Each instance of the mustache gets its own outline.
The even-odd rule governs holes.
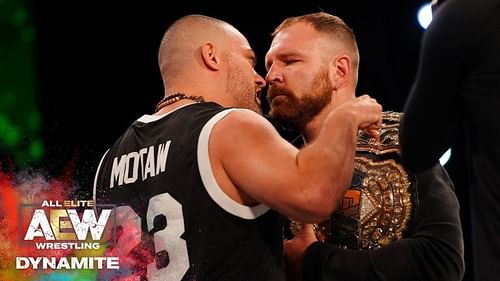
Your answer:
[[[270,88],[269,86],[267,93],[267,97],[268,101],[270,101],[277,96],[281,95],[288,96],[293,96],[293,93],[289,89],[281,87],[275,86],[271,86]]]

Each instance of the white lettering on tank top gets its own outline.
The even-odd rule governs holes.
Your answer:
[[[136,182],[139,178],[143,181],[149,178],[156,176],[161,173],[165,173],[168,153],[171,141],[167,141],[166,143],[162,143],[156,146],[150,146],[146,148],[142,148],[138,151],[134,151],[114,158],[113,163],[110,180],[110,188]]]

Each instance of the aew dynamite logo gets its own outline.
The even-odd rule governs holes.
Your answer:
[[[50,200],[46,200],[39,204],[20,204],[19,209],[19,244],[26,247],[35,247],[41,253],[45,251],[58,251],[67,252],[99,250],[108,240],[114,244],[115,230],[114,205],[100,205],[96,206],[92,200]],[[108,256],[89,256],[82,255],[67,257],[26,256],[16,257],[16,269],[119,269],[119,262],[118,257]]]

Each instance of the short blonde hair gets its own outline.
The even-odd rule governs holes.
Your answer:
[[[273,38],[283,30],[292,25],[301,22],[310,24],[317,31],[328,36],[335,42],[340,42],[344,45],[351,56],[352,64],[357,68],[359,64],[359,52],[354,33],[352,29],[339,17],[323,12],[317,12],[299,16],[286,18],[271,34]]]

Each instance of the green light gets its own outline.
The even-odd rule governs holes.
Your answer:
[[[8,109],[8,108],[12,108],[17,100],[15,94],[11,91],[5,91],[0,94],[0,110],[4,111]]]
[[[28,18],[28,14],[26,10],[24,9],[17,9],[12,13],[12,17],[11,17],[13,25],[22,25],[26,23]]]
[[[18,145],[19,143],[20,137],[20,133],[18,129],[16,128],[10,127],[9,129],[4,136],[5,144],[9,147],[14,147]]]
[[[31,157],[32,158],[36,160],[40,160],[42,157],[44,153],[44,149],[43,142],[39,139],[35,139],[30,143],[29,148],[30,153]]]
[[[0,138],[5,146],[11,148],[17,146],[19,143],[21,135],[19,129],[13,126],[12,125],[8,117],[3,115],[0,115]]]
[[[40,115],[38,111],[31,111],[27,116],[26,124],[28,129],[31,130],[38,130],[41,126],[41,119]]]
[[[36,68],[34,54],[34,39],[36,35],[36,31],[31,21],[29,2],[14,0],[0,0],[0,34],[2,38],[0,42],[0,152],[13,160],[17,167],[24,167],[42,159],[44,152],[43,143],[39,135],[41,128],[42,120],[36,101],[36,91],[35,74]]]

